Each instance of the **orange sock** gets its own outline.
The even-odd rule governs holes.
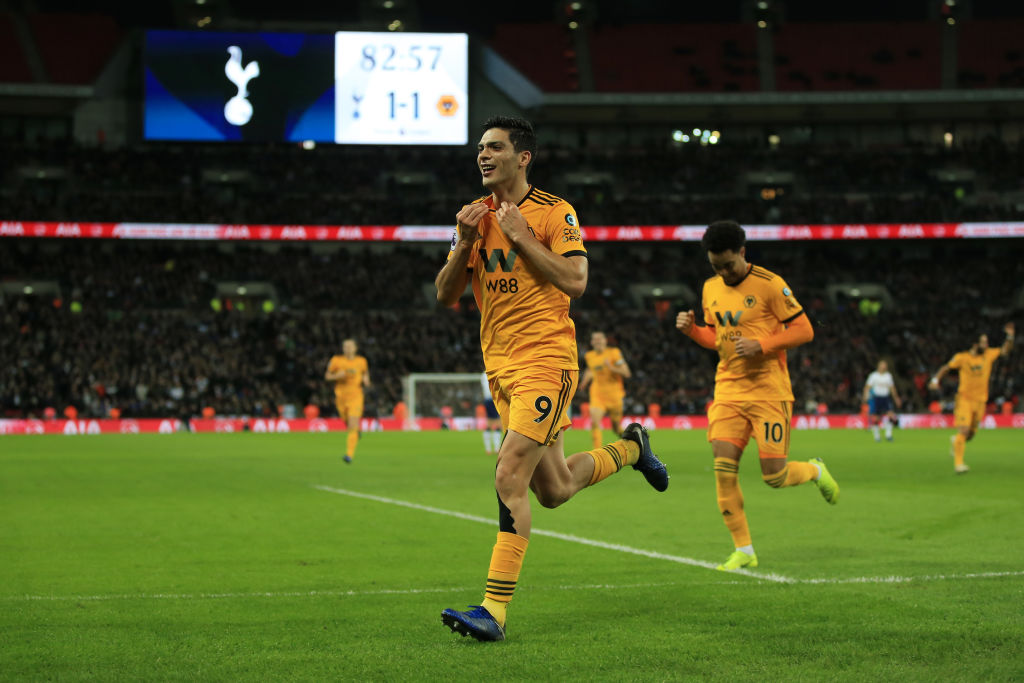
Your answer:
[[[529,540],[516,534],[505,532],[498,532],[490,563],[484,599],[482,604],[500,625],[504,626],[508,604],[511,600],[516,586]]]
[[[781,488],[799,485],[811,480],[818,476],[818,470],[817,466],[809,462],[790,462],[780,471],[776,473],[762,475],[765,482],[770,486],[774,488]]]
[[[358,430],[353,429],[348,431],[347,438],[346,454],[350,457],[354,457],[360,434]]]
[[[732,537],[735,547],[741,548],[752,544],[751,538],[745,515],[742,492],[738,482],[738,462],[727,458],[715,458],[713,467],[715,474],[718,505],[724,522]]]
[[[955,436],[953,442],[953,448],[954,462],[955,466],[962,466],[964,463],[964,458],[966,443],[966,438],[963,434],[958,432]]]
[[[594,460],[594,471],[588,485],[593,485],[619,471],[623,466],[635,464],[639,456],[639,447],[635,442],[628,440],[620,440],[587,452]]]
[[[594,449],[600,448],[602,445],[602,430],[599,426],[598,428],[592,428],[591,432],[592,440],[592,444]]]

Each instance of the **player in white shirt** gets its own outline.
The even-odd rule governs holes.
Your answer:
[[[888,441],[893,441],[893,426],[897,419],[893,406],[900,407],[901,403],[892,374],[888,370],[887,361],[880,360],[876,370],[869,375],[865,384],[863,392],[863,401],[867,402],[869,407],[869,419],[875,442],[881,441],[880,425],[885,427],[885,436]]]

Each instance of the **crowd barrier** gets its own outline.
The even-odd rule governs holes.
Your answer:
[[[28,419],[0,419],[0,434],[53,434],[76,435],[104,434],[169,433],[188,431],[200,433],[227,433],[240,432],[269,433],[312,432],[344,432],[348,427],[340,418],[297,419],[241,417],[184,420],[170,418],[48,420]],[[413,421],[404,421],[394,418],[364,418],[360,425],[362,431],[434,431],[444,429],[459,431],[480,430],[484,425],[482,418],[456,417],[446,420],[439,418],[418,418]],[[798,430],[865,429],[868,425],[864,417],[857,415],[798,415],[793,417],[793,427]],[[624,416],[623,424],[636,421],[651,429],[690,430],[707,428],[707,416]],[[954,427],[952,415],[908,414],[899,416],[899,427],[910,429],[948,429]],[[1024,428],[1024,413],[1018,414],[986,415],[979,427],[985,429],[1008,428]],[[577,416],[572,422],[575,429],[589,430],[589,419]]]

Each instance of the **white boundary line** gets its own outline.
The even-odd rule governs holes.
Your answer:
[[[533,528],[530,534],[551,537],[570,542],[657,559],[714,570],[718,564],[701,560],[640,549],[618,544],[614,544],[558,532]],[[361,498],[378,502],[444,515],[494,526],[496,525],[495,519],[482,517],[369,494],[319,485],[313,485],[315,489],[346,496]],[[754,578],[781,583],[797,583],[796,579],[776,574],[755,572],[747,570],[740,570],[732,573],[746,575]]]
[[[779,583],[800,584],[891,584],[921,581],[956,580],[1024,576],[1024,571],[994,572],[915,576],[874,576],[843,578],[823,578],[799,579],[773,573],[765,573],[740,569],[729,574],[747,576],[753,579]],[[693,566],[715,570],[718,564],[691,558],[672,555],[589,539],[569,534],[533,528],[531,534],[551,537],[570,542]],[[495,520],[474,515],[348,490],[313,484],[313,488],[327,492],[410,508],[495,526]]]
[[[349,597],[457,593],[478,589],[463,587],[438,588],[357,590],[325,590],[266,592],[184,593],[81,595],[20,595],[0,596],[0,602],[90,602],[144,600],[205,600],[228,599],[267,599],[313,597]],[[1024,571],[1018,571],[903,577],[898,576],[878,577],[862,577],[843,579],[799,579],[792,582],[803,584],[892,584],[922,581],[957,580],[1019,576],[1024,575]],[[562,585],[558,586],[530,585],[530,591],[543,591],[618,590],[642,588],[658,588],[682,585],[693,586],[694,582],[666,582],[660,583]],[[706,585],[750,585],[749,581],[711,581]]]

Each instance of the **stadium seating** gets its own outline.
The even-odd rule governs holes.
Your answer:
[[[966,88],[1018,88],[1024,86],[1024,48],[1021,44],[1021,36],[1024,29],[1024,20],[970,20],[959,24],[958,68],[958,86]]]
[[[591,34],[590,40],[595,86],[599,92],[657,92],[756,91],[759,86],[756,55],[755,29],[752,25],[730,24],[704,24],[654,25],[597,25]]]
[[[28,63],[24,56],[19,38],[16,31],[13,19],[10,15],[0,12],[0,82],[18,83],[23,82],[31,82],[32,76]]]
[[[775,38],[776,86],[780,91],[905,90],[932,89],[940,87],[941,73],[940,25],[936,23],[916,22],[861,22],[857,23],[787,23],[778,28]]]
[[[55,83],[74,84],[91,84],[105,65],[122,37],[121,30],[110,16],[87,14],[29,14],[28,20],[34,38],[50,80]]]
[[[47,406],[75,405],[83,416],[102,416],[115,407],[126,417],[192,415],[211,405],[219,414],[275,415],[280,405],[318,405],[323,415],[333,414],[330,386],[321,379],[327,362],[345,337],[356,337],[370,363],[374,386],[367,398],[367,415],[389,415],[401,397],[401,377],[412,372],[480,372],[476,307],[466,298],[456,309],[440,309],[425,295],[447,251],[445,244],[408,245],[385,251],[363,245],[329,250],[307,245],[218,245],[187,242],[4,239],[0,268],[8,282],[46,280],[57,283],[59,294],[6,294],[1,306],[0,355],[13,360],[0,369],[0,408],[9,416],[41,415]],[[882,354],[889,358],[908,400],[907,409],[923,412],[932,399],[921,381],[983,331],[997,343],[1016,294],[1001,283],[1024,281],[1024,265],[1015,257],[1016,243],[979,241],[962,244],[936,242],[904,246],[900,268],[891,264],[891,244],[750,243],[749,259],[785,275],[817,329],[815,342],[789,354],[798,411],[823,401],[835,412],[857,412],[863,380]],[[624,351],[634,371],[627,398],[628,410],[641,412],[653,402],[666,414],[701,414],[710,396],[716,356],[683,338],[674,328],[675,312],[698,304],[680,297],[635,302],[627,289],[641,271],[651,281],[681,282],[697,293],[709,273],[692,244],[591,244],[588,292],[572,309],[579,340],[602,328]],[[864,315],[857,300],[828,297],[829,284],[869,280],[886,286],[896,301],[876,315]],[[279,296],[271,310],[246,297],[217,296],[217,282],[256,281],[271,283]],[[1012,398],[1024,380],[1024,357],[996,366],[992,398]]]

